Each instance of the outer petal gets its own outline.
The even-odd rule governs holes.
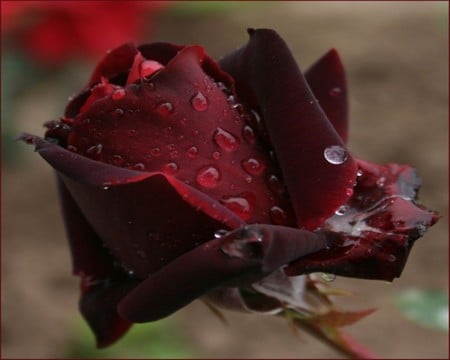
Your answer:
[[[373,279],[392,280],[401,274],[414,241],[423,235],[429,226],[433,225],[438,219],[437,214],[416,203],[415,201],[420,182],[414,171],[410,166],[393,164],[382,166],[358,160],[361,174],[358,178],[358,182],[353,196],[348,203],[341,208],[336,215],[327,220],[323,228],[329,238],[333,240],[333,245],[328,248],[306,258],[297,260],[286,269],[287,275],[292,275],[320,271],[353,277]]]
[[[119,305],[119,312],[121,316],[133,322],[142,322],[153,321],[165,317],[211,290],[220,286],[244,286],[261,279],[292,260],[324,248],[327,244],[327,239],[308,231],[270,225],[250,225],[232,232],[220,238],[207,242],[192,250],[182,255],[150,276],[129,294]]]
[[[336,130],[344,142],[347,143],[348,133],[348,107],[347,86],[344,69],[338,53],[335,49],[331,49],[311,66],[305,73],[305,78],[321,107]]]
[[[212,237],[215,231],[222,228],[236,228],[244,223],[231,211],[199,191],[173,178],[169,178],[160,173],[150,173],[134,171],[94,161],[66,150],[59,146],[34,137],[37,151],[55,168],[81,211],[103,242],[124,268],[142,279],[169,261]]]
[[[343,142],[319,105],[284,41],[272,30],[261,29],[259,30],[250,30],[250,40],[247,45],[221,60],[222,67],[233,76],[236,81],[238,93],[244,94],[250,103],[256,101],[262,114],[273,146],[284,176],[285,182],[297,216],[298,226],[314,229],[321,225],[337,208],[348,200],[351,195],[356,176],[357,167],[355,162],[345,149]],[[324,155],[328,150],[341,152],[334,160],[328,161]]]

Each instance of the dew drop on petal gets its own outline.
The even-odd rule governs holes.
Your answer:
[[[156,148],[153,148],[150,150],[150,154],[155,157],[159,156],[160,154],[161,156],[161,149],[158,147],[154,147]]]
[[[189,158],[195,158],[198,154],[198,148],[195,146],[190,147],[187,151],[187,154]]]
[[[347,160],[348,156],[347,150],[342,147],[338,145],[328,146],[324,151],[324,157],[329,164],[338,165],[343,163]]]
[[[103,149],[103,145],[102,144],[99,144],[92,146],[87,149],[86,152],[89,155],[99,155],[101,154]]]
[[[252,175],[259,175],[264,171],[265,167],[264,163],[262,163],[262,161],[252,158],[250,158],[243,161],[242,161],[241,165],[246,172]]]
[[[67,150],[68,150],[75,153],[79,150],[75,147],[76,146],[71,145],[69,145],[67,146]]]
[[[268,177],[267,181],[269,188],[274,192],[280,194],[284,193],[285,190],[283,185],[282,183],[276,175],[272,174]]]
[[[125,97],[126,94],[125,89],[121,88],[114,91],[111,96],[113,100],[119,100]]]
[[[214,238],[220,238],[224,236],[228,233],[228,231],[224,229],[221,229],[217,230],[214,234]]]
[[[363,171],[360,169],[357,170],[357,175],[356,173],[357,177],[361,177],[363,175]]]
[[[214,140],[218,146],[227,151],[232,151],[236,150],[239,144],[237,138],[233,135],[227,131],[222,129],[223,128],[217,128],[217,129],[214,135]]]
[[[395,255],[391,254],[388,256],[388,261],[391,262],[395,262],[397,258],[396,257]]]
[[[175,175],[178,171],[178,165],[174,162],[170,162],[172,163],[168,163],[163,166],[163,172],[168,175]]]
[[[156,112],[163,117],[167,117],[171,115],[174,111],[174,107],[173,107],[172,103],[168,102],[163,102],[159,104],[158,104],[156,108]]]
[[[113,116],[117,118],[119,118],[123,117],[125,113],[123,109],[119,108],[116,108],[113,112]]]
[[[202,186],[206,188],[212,188],[216,186],[220,180],[221,176],[219,171],[216,167],[212,166],[208,166],[201,168],[198,172],[196,178],[197,183]]]
[[[273,223],[277,225],[282,225],[286,224],[287,218],[287,216],[284,210],[277,206],[272,206],[269,211],[270,217]]]
[[[112,156],[112,163],[117,166],[120,166],[124,164],[124,160],[122,156],[117,154]]]
[[[335,97],[342,93],[342,89],[339,87],[334,87],[330,89],[328,93],[330,96]]]
[[[145,170],[145,165],[142,163],[137,163],[133,165],[133,168],[140,171]]]
[[[191,104],[193,108],[197,111],[201,112],[207,110],[208,106],[208,101],[206,97],[200,92],[196,92],[198,93],[192,97],[191,100]]]
[[[214,160],[219,160],[221,157],[221,153],[216,151],[217,152],[213,152],[212,155],[211,155]]]
[[[223,196],[220,202],[226,207],[237,215],[244,220],[249,219],[252,214],[252,205],[249,199],[242,195],[240,196]]]
[[[334,274],[326,273],[322,273],[321,276],[322,279],[327,282],[332,282],[336,279],[336,275]]]
[[[253,128],[247,125],[245,126],[244,126],[242,134],[244,139],[250,144],[254,144],[256,140],[256,136],[254,131]]]

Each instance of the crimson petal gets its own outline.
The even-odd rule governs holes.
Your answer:
[[[335,49],[331,49],[311,66],[305,73],[305,78],[323,110],[344,142],[347,143],[348,133],[348,107],[347,86],[344,68],[338,53]]]
[[[36,143],[36,149],[58,172],[66,187],[92,227],[122,266],[142,279],[169,261],[199,244],[210,239],[217,229],[226,228],[236,228],[243,225],[242,221],[233,213],[216,201],[197,190],[175,179],[162,174],[134,171],[98,162],[73,153],[59,146],[30,135],[24,135],[24,139]],[[162,204],[171,204],[170,208]]]
[[[122,317],[133,322],[141,322],[154,321],[167,316],[213,289],[222,286],[241,286],[252,283],[263,278],[283,265],[293,260],[324,248],[327,244],[326,238],[308,231],[285,227],[269,225],[249,225],[234,231],[222,237],[205,243],[181,256],[151,275],[130,293],[119,305],[119,312]]]
[[[395,277],[399,277],[406,263],[407,258],[415,240],[422,236],[429,226],[433,225],[438,219],[438,215],[415,202],[420,182],[413,169],[409,165],[388,164],[384,166],[358,160],[360,173],[353,197],[338,212],[325,223],[323,229],[334,243],[329,248],[294,262],[286,269],[287,275],[293,275],[319,271],[352,277],[392,281]]]
[[[221,60],[220,65],[236,79],[238,92],[252,94],[257,100],[283,173],[286,185],[296,213],[298,226],[310,229],[315,229],[334,213],[336,209],[350,198],[356,175],[357,167],[355,161],[348,153],[340,137],[319,105],[284,41],[272,30],[260,29],[258,30],[249,30],[250,40],[248,44]],[[327,161],[327,150],[334,159]]]

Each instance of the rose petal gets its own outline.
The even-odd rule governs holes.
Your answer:
[[[288,189],[297,217],[298,226],[314,229],[321,225],[336,209],[350,198],[356,175],[357,167],[355,161],[348,153],[341,139],[317,102],[284,41],[271,29],[250,30],[250,40],[247,45],[221,60],[220,65],[235,78],[238,91],[253,94],[259,105]],[[326,156],[327,152],[334,156]]]
[[[317,100],[337,132],[345,143],[347,142],[348,132],[348,109],[347,86],[344,69],[338,53],[335,49],[331,49],[311,66],[305,73],[305,78]]]
[[[358,160],[361,173],[352,198],[336,215],[327,220],[323,228],[329,238],[334,240],[334,244],[329,248],[295,262],[286,269],[287,275],[293,275],[319,271],[353,277],[372,279],[379,279],[391,281],[401,274],[414,241],[423,235],[429,226],[433,225],[438,219],[437,214],[423,207],[415,202],[420,182],[412,168],[406,165],[390,164],[383,166]]]
[[[143,278],[169,261],[199,244],[211,238],[217,229],[240,227],[244,223],[233,213],[219,203],[197,190],[172,178],[168,178],[160,173],[150,173],[134,171],[94,161],[66,150],[55,144],[50,143],[36,137],[28,136],[36,145],[36,149],[58,172],[67,189],[89,223],[115,257],[126,270],[134,272],[136,276]]]
[[[154,321],[167,316],[216,287],[249,284],[263,278],[291,260],[319,250],[327,245],[326,239],[307,231],[284,227],[267,225],[250,225],[234,231],[220,238],[207,242],[180,256],[156,272],[152,274],[119,303],[119,312],[122,317],[133,322],[141,322]]]
[[[117,312],[117,306],[119,302],[131,289],[137,285],[136,281],[127,280],[129,281],[107,281],[99,282],[94,285],[91,285],[87,291],[83,292],[79,303],[80,311],[94,333],[96,339],[97,347],[102,348],[114,343],[128,331],[132,324],[128,321],[121,318]]]

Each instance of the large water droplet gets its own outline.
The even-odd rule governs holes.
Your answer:
[[[126,94],[125,89],[121,88],[114,91],[111,96],[113,100],[119,100],[125,97]]]
[[[212,166],[206,166],[199,170],[198,174],[197,172],[196,180],[198,184],[206,188],[212,188],[216,186],[220,180],[221,176],[219,171],[216,167]]]
[[[249,159],[242,161],[241,165],[245,171],[252,175],[259,175],[264,171],[265,167],[264,163],[261,161],[253,158],[249,158]]]
[[[174,108],[171,102],[163,102],[159,104],[158,104],[156,108],[156,112],[160,115],[164,117],[168,117],[169,116],[174,112]]]
[[[287,215],[284,210],[277,206],[272,206],[269,211],[270,217],[273,223],[277,225],[285,225],[287,221]]]
[[[168,175],[175,175],[178,171],[178,165],[174,162],[170,162],[172,163],[168,163],[163,166],[163,172],[167,174]]]
[[[326,160],[327,161],[331,164],[337,165],[341,164],[346,161],[348,157],[348,153],[346,149],[338,145],[328,146],[324,151],[324,156]]]
[[[187,154],[189,158],[195,158],[198,154],[198,148],[195,146],[190,147],[187,151]]]
[[[244,220],[249,219],[252,214],[252,205],[248,198],[244,197],[246,195],[242,194],[239,196],[225,196],[219,201],[226,207],[237,215]]]
[[[322,272],[321,277],[322,279],[327,282],[332,282],[336,279],[336,275],[335,274],[323,273]]]
[[[239,144],[238,139],[233,135],[227,131],[221,128],[217,128],[217,129],[214,135],[214,139],[217,145],[221,147],[224,150],[228,151],[232,151],[236,150]]]
[[[208,101],[206,97],[200,92],[196,92],[198,93],[192,97],[191,100],[191,104],[194,109],[201,112],[207,110],[208,106]]]
[[[268,177],[267,181],[269,188],[274,192],[280,194],[284,193],[285,189],[284,190],[284,186],[277,176],[273,174],[272,174]]]

